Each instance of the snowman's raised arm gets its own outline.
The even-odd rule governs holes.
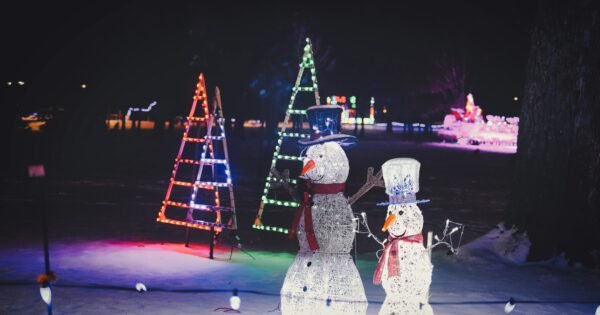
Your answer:
[[[348,199],[349,204],[352,205],[365,194],[374,187],[385,187],[385,186],[381,169],[377,174],[373,175],[374,171],[374,167],[369,167],[367,170],[367,175],[365,184],[354,194]]]

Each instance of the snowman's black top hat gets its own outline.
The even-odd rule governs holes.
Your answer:
[[[302,139],[298,141],[298,144],[304,147],[332,141],[336,142],[343,148],[350,148],[357,144],[358,141],[356,137],[340,133],[341,127],[341,114],[343,110],[341,106],[333,105],[316,105],[308,108],[306,112],[308,117],[311,133],[310,139]]]

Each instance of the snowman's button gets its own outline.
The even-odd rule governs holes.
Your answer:
[[[310,267],[312,264],[313,263],[309,261],[307,264],[307,267]]]
[[[307,286],[304,286],[303,289],[304,292],[308,291],[307,290]]]

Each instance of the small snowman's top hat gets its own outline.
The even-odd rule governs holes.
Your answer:
[[[306,112],[307,114],[311,132],[310,139],[302,139],[298,141],[298,144],[305,147],[332,141],[336,142],[343,148],[350,148],[357,144],[357,138],[353,136],[340,133],[341,127],[341,114],[343,110],[342,106],[332,105],[316,105],[308,108]]]
[[[380,206],[399,204],[416,204],[429,202],[429,200],[416,200],[416,194],[419,190],[419,174],[420,164],[417,160],[410,158],[397,158],[386,161],[382,166],[382,171],[386,188],[386,192],[389,196],[389,201],[376,204]]]

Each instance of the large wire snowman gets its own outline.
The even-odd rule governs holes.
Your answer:
[[[338,140],[348,139],[346,135],[333,135],[310,141],[303,164],[302,176],[306,181],[308,190],[303,203],[296,215],[290,233],[297,235],[300,248],[296,257],[289,268],[281,290],[281,310],[283,314],[366,314],[367,300],[360,276],[350,254],[355,235],[355,228],[352,211],[344,194],[345,183],[349,172],[349,165],[347,157]],[[310,110],[323,110],[324,115],[331,111],[330,117],[339,117],[338,107],[316,106],[309,109],[309,120],[311,117]]]

